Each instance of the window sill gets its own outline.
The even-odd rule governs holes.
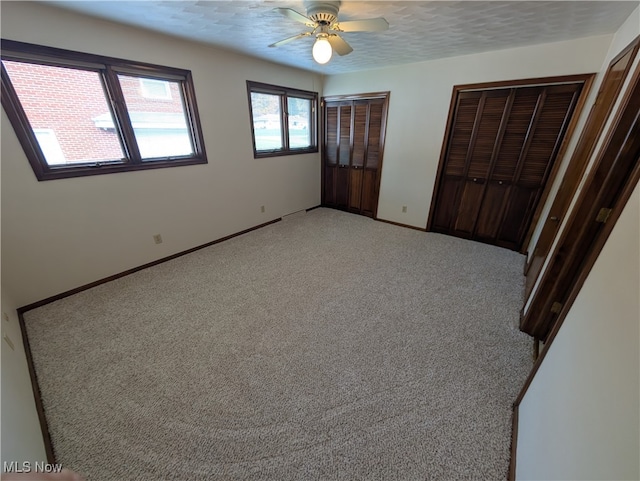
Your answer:
[[[263,158],[294,155],[316,153],[320,150],[316,147],[312,148],[291,150],[284,150],[264,151],[254,152],[254,158]]]
[[[38,181],[42,181],[58,179],[79,177],[108,174],[174,167],[190,165],[208,164],[206,157],[193,157],[179,160],[160,160],[148,161],[137,164],[103,164],[99,166],[95,165],[84,165],[76,167],[62,166],[64,167],[52,167],[45,171],[36,174]]]

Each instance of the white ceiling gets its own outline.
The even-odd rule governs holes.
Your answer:
[[[389,31],[373,33],[343,33],[355,51],[343,57],[335,55],[327,65],[319,66],[311,58],[312,37],[307,37],[277,48],[267,47],[274,42],[310,30],[302,24],[284,17],[272,9],[276,7],[289,7],[306,15],[304,0],[277,0],[173,1],[146,0],[142,1],[80,1],[51,1],[47,3],[95,16],[184,38],[203,42],[275,62],[327,74],[334,74],[529,45],[546,43],[615,32],[638,5],[638,1],[381,1],[365,1],[343,0],[338,20],[383,17],[390,23]]]

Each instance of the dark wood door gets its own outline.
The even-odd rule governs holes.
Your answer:
[[[538,286],[522,318],[520,326],[522,330],[539,339],[547,340],[550,333],[555,333],[569,310],[615,223],[640,178],[640,67],[637,67],[618,112],[582,188]]]
[[[388,93],[352,97],[333,97],[323,99],[324,127],[322,187],[322,205],[345,210],[370,217],[376,217],[388,100]]]
[[[430,230],[493,244],[516,250],[520,250],[534,212],[560,147],[584,83],[576,82],[568,84],[529,86],[458,92],[445,154],[440,166],[437,189],[430,221]]]
[[[529,296],[544,264],[554,239],[562,222],[566,215],[571,200],[574,196],[585,171],[587,164],[593,153],[596,142],[609,116],[639,49],[640,37],[638,37],[612,60],[602,82],[596,99],[564,175],[562,182],[547,216],[542,230],[532,251],[530,261],[527,265],[525,299]]]

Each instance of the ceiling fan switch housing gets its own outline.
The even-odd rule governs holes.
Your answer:
[[[340,2],[307,2],[307,16],[312,20],[322,25],[329,25],[336,21],[338,15]]]

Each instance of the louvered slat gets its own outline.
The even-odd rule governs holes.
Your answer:
[[[541,89],[536,88],[521,88],[516,91],[514,100],[504,136],[503,138],[492,175],[492,180],[507,182],[512,181],[516,170],[518,159],[520,155]]]
[[[450,140],[445,175],[453,175],[462,176],[464,173],[468,150],[477,111],[481,96],[481,93],[462,93],[459,97],[453,129]]]
[[[350,161],[350,149],[351,117],[351,105],[342,105],[340,108],[340,133],[339,156],[339,165],[349,165]]]
[[[485,99],[477,135],[471,156],[467,176],[469,178],[473,178],[486,179],[489,171],[493,152],[498,132],[509,93],[509,90],[484,92]]]
[[[368,168],[377,169],[380,163],[380,153],[381,133],[382,117],[384,106],[383,101],[375,101],[370,103],[369,110],[368,136],[366,166]]]
[[[568,112],[573,100],[576,90],[575,88],[569,89],[565,86],[547,87],[547,93],[531,143],[524,160],[522,170],[519,177],[519,183],[534,186],[542,186],[553,157],[556,152],[556,148],[566,117],[572,112]]]
[[[337,164],[337,140],[338,118],[338,106],[326,106],[326,141],[325,154],[327,163],[333,165]]]
[[[367,103],[358,102],[354,107],[355,111],[354,116],[353,154],[352,155],[352,165],[360,167],[364,166],[365,154],[365,138],[367,115]]]

